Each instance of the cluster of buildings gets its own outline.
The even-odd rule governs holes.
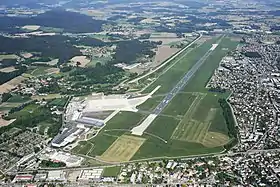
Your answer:
[[[280,164],[280,154],[279,150],[264,150],[260,151],[254,151],[238,153],[230,153],[204,157],[154,161],[147,161],[123,164],[116,166],[119,170],[112,176],[107,176],[106,171],[107,167],[94,167],[86,169],[66,169],[43,171],[39,171],[36,173],[29,172],[18,174],[10,180],[12,184],[25,184],[29,183],[39,185],[46,182],[53,183],[58,183],[64,186],[69,186],[78,185],[89,186],[93,185],[100,186],[120,186],[125,185],[129,186],[144,185],[155,185],[162,186],[167,184],[173,186],[181,184],[188,186],[269,186],[278,186],[280,183],[280,172],[279,168]]]
[[[224,58],[221,63],[219,68],[215,72],[207,87],[218,89],[224,89],[229,90],[232,92],[228,100],[232,108],[236,122],[238,126],[240,144],[235,148],[239,151],[242,151],[250,149],[264,149],[277,148],[279,145],[279,136],[278,134],[280,126],[279,115],[280,104],[279,98],[280,94],[279,83],[280,77],[279,70],[279,54],[280,46],[274,42],[279,38],[264,36],[257,35],[252,37],[243,38],[245,43],[229,56]],[[266,42],[268,41],[275,41],[273,42]]]
[[[218,185],[223,186],[275,186],[279,185],[279,152],[267,152],[251,152],[248,154],[236,154],[220,155],[212,157],[204,157],[191,159],[173,160],[166,160],[155,162],[132,163],[123,166],[118,177],[118,182],[122,183],[139,184],[172,184],[174,185],[179,184],[203,186],[214,186]]]
[[[81,165],[84,160],[84,158],[82,157],[70,154],[70,153],[59,150],[54,149],[49,147],[45,148],[47,149],[42,150],[40,154],[37,157],[38,159],[43,160],[48,160],[54,162],[58,162],[65,163],[65,166],[68,167],[76,167],[81,166]]]
[[[68,104],[64,117],[63,131],[55,137],[52,141],[52,146],[55,147],[59,148],[64,147],[72,143],[76,140],[90,131],[90,132],[94,132],[103,127],[105,123],[103,122],[105,121],[98,116],[96,118],[93,114],[90,116],[85,115],[85,112],[87,104],[85,99],[76,98],[72,98],[74,99]]]
[[[70,182],[73,184],[80,185],[94,183],[111,183],[115,181],[115,178],[109,177],[105,177],[103,176],[104,170],[104,168],[93,168],[93,169],[71,170],[73,171],[65,170],[52,170],[44,172],[45,171],[40,171],[36,174],[27,172],[22,174],[18,174],[9,182],[12,184],[27,184],[29,183],[33,185],[39,186],[39,184],[49,183],[60,184],[66,184]]]
[[[46,137],[43,136],[32,132],[28,130],[23,132],[22,131],[21,129],[14,128],[0,135],[0,144],[1,148],[0,155],[0,170],[6,170],[20,165],[26,163],[25,159],[32,155],[36,152],[43,148],[46,144]]]

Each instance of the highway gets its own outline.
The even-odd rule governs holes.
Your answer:
[[[183,77],[177,84],[166,96],[158,105],[153,111],[152,114],[154,114],[159,115],[173,98],[175,97],[177,93],[185,87],[189,81],[198,70],[203,64],[205,61],[210,55],[214,50],[209,50],[204,56],[199,59],[196,63]],[[218,45],[219,44],[223,37],[221,37],[222,38],[218,41]]]

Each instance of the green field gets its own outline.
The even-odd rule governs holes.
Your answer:
[[[144,103],[139,106],[138,107],[139,110],[150,111],[151,111],[161,102],[164,97],[165,96],[156,96],[151,98],[150,98]]]
[[[68,98],[64,97],[62,98],[57,98],[50,102],[50,103],[48,104],[53,105],[61,107],[65,107],[64,106],[67,102]]]
[[[116,166],[112,167],[108,167],[104,168],[104,170],[102,176],[105,177],[117,177],[120,171],[121,167],[119,166]]]
[[[93,67],[98,63],[102,64],[103,65],[104,65],[111,60],[113,59],[110,57],[93,57],[91,61],[92,62],[90,62],[85,66],[88,67],[92,67],[93,65]]]
[[[31,75],[36,76],[41,76],[47,73],[46,70],[50,68],[48,67],[39,67],[37,68],[30,73]]]
[[[171,103],[166,107],[162,113],[167,115],[178,116],[182,116],[186,113],[189,108],[189,107],[196,97],[196,93],[178,93],[173,99]]]
[[[197,154],[220,152],[224,150],[223,145],[230,141],[228,134],[228,129],[223,116],[223,112],[218,102],[219,98],[226,98],[229,93],[215,93],[209,92],[205,87],[207,83],[223,57],[237,46],[237,42],[232,41],[228,38],[224,38],[219,45],[207,59],[200,69],[199,73],[195,74],[188,84],[168,105],[163,112],[163,114],[177,117],[177,119],[160,116],[152,123],[146,131],[167,140],[167,145],[159,139],[149,137],[132,159],[138,159],[147,157],[166,156],[177,156]]]
[[[90,150],[93,146],[90,142],[82,141],[78,143],[80,144],[79,145],[75,147],[72,151],[75,153],[81,154],[83,155],[87,155]]]
[[[31,100],[31,98],[26,96],[14,95],[5,102],[1,103],[0,108],[1,111],[8,111],[12,109],[13,108],[18,107],[27,102]]]
[[[158,116],[154,121],[148,128],[145,132],[149,133],[150,134],[155,135],[165,140],[169,140],[170,138],[171,133],[172,133],[180,121],[180,120],[177,119],[172,117],[162,116]]]
[[[27,116],[32,113],[41,106],[34,104],[30,104],[28,105],[21,110],[17,112],[13,113],[9,115],[9,118],[15,118],[15,119],[25,116]]]
[[[40,122],[38,125],[39,129],[38,133],[42,135],[44,135],[45,130],[49,128],[51,128],[52,124],[44,121],[45,122]]]
[[[137,113],[129,112],[120,112],[115,116],[114,116],[98,134],[97,136],[92,139],[89,140],[90,144],[94,144],[94,147],[89,154],[90,156],[101,155],[118,137],[128,132],[135,126],[137,126],[140,121],[145,118],[145,115]],[[72,151],[79,154],[83,154],[86,152],[81,148],[84,146],[82,142],[81,146],[80,144],[76,147]]]
[[[165,73],[162,75],[154,82],[147,88],[144,91],[144,93],[149,93],[153,90],[159,85],[161,85],[161,88],[155,93],[158,94],[168,93],[177,83],[193,65],[205,54],[218,39],[216,37],[212,39],[207,41],[201,45],[192,50],[191,50],[185,57],[184,54],[178,56],[175,60],[181,57],[184,56],[184,57],[180,60]]]
[[[14,95],[10,98],[9,98],[7,102],[12,103],[23,103],[28,101],[31,100],[30,97],[17,95]]]
[[[230,51],[234,49],[238,43],[227,38],[222,38],[221,42],[206,60],[197,73],[193,77],[185,88],[177,95],[173,99],[164,110],[152,123],[144,133],[143,137],[145,141],[131,160],[154,157],[175,156],[184,156],[204,154],[210,154],[224,151],[224,145],[230,141],[229,131],[224,118],[222,109],[219,103],[219,98],[228,98],[228,93],[216,93],[210,92],[205,87],[214,71],[218,66],[222,58]],[[164,95],[156,95],[166,93],[171,90],[188,70],[211,48],[212,44],[216,43],[221,38],[215,37],[201,45],[191,51],[143,92],[149,92],[159,85],[162,87],[156,92],[155,96],[149,99],[143,104],[138,107],[140,111],[139,113],[125,112],[120,113],[114,117],[96,137],[89,141],[95,146],[88,155],[92,156],[101,155],[123,134],[131,134],[128,130],[135,126],[145,119],[146,115],[141,114],[141,110],[148,111],[152,111],[163,98]]]

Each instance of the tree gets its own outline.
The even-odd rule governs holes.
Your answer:
[[[34,152],[37,153],[40,151],[40,148],[35,146],[34,148]]]
[[[8,99],[12,97],[13,96],[9,93],[3,93],[2,96],[2,102],[6,102]]]
[[[78,68],[81,64],[81,62],[77,61],[76,64],[76,65]]]

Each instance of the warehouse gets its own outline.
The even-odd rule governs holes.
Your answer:
[[[90,170],[82,170],[79,177],[79,181],[93,181],[100,180],[101,178],[102,172],[103,174],[103,169],[94,169]]]

